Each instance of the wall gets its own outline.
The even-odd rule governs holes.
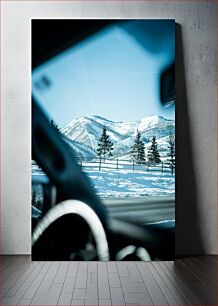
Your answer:
[[[216,1],[129,1],[123,2],[107,1],[74,1],[45,2],[9,1],[2,1],[2,28],[1,32],[2,48],[2,61],[1,70],[2,74],[1,129],[2,170],[1,179],[1,252],[5,254],[27,254],[31,252],[30,195],[31,188],[30,183],[30,164],[31,154],[30,141],[31,61],[30,55],[31,41],[31,18],[158,18],[175,18],[178,24],[177,33],[177,64],[176,68],[177,104],[177,211],[176,254],[217,253],[217,232],[216,228],[217,214],[216,147],[217,134],[216,125],[216,27]]]

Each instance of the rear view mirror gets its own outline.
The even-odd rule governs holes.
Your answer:
[[[168,67],[167,68],[167,69],[162,72],[160,80],[160,86],[161,92],[160,90],[161,97],[160,97],[162,105],[165,106],[169,106],[175,103],[175,63],[174,63]]]

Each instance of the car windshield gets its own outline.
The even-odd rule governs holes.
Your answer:
[[[89,178],[98,196],[104,200],[141,198],[145,199],[160,198],[173,199],[175,194],[175,101],[171,101],[166,107],[162,105],[160,99],[160,74],[175,61],[175,24],[173,20],[132,20],[114,23],[71,47],[34,69],[32,73],[32,90],[34,98],[41,106],[49,118],[51,125],[59,131],[62,138],[71,148],[79,165]],[[33,179],[39,178],[46,180],[46,176],[36,163],[32,160],[32,173]]]

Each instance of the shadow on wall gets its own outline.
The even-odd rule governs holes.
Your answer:
[[[196,186],[196,177],[194,169],[194,160],[192,146],[192,137],[190,129],[190,121],[186,88],[183,46],[182,37],[182,30],[181,25],[176,24],[176,102],[176,133],[177,137],[176,142],[176,149],[177,155],[176,166],[176,242],[176,255],[204,254],[204,243],[201,235],[202,231],[198,211],[198,202]]]

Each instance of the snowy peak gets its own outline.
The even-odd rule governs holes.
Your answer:
[[[114,122],[110,120],[98,115],[92,115],[94,116],[89,116],[85,118],[89,118],[89,119],[103,122]]]
[[[109,120],[98,115],[90,116],[74,119],[61,130],[64,135],[65,140],[69,138],[70,145],[75,147],[76,154],[81,155],[87,159],[95,158],[95,154],[98,145],[98,141],[102,134],[104,125],[107,129],[107,133],[114,145],[114,149],[113,153],[114,157],[126,155],[131,149],[138,129],[140,131],[143,142],[144,141],[145,145],[150,142],[152,137],[156,136],[157,141],[163,139],[170,135],[175,133],[175,121],[159,116],[154,116],[146,117],[138,121],[132,122],[117,122]]]
[[[153,127],[157,125],[169,124],[175,122],[172,120],[166,119],[160,116],[149,116],[151,117],[146,117],[142,119],[139,121],[139,125],[138,129],[141,133],[142,132],[147,129]]]

